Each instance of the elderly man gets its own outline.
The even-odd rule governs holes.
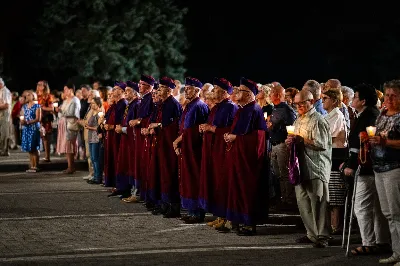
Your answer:
[[[256,234],[256,224],[264,223],[268,217],[268,177],[265,172],[265,132],[267,128],[261,107],[255,101],[255,96],[258,92],[257,84],[253,81],[241,77],[237,98],[241,107],[236,113],[233,122],[230,133],[226,133],[224,138],[227,143],[226,163],[227,167],[228,189],[227,209],[226,218],[238,227],[237,235],[252,235]]]
[[[148,128],[148,133],[152,135],[151,146],[151,158],[149,162],[148,172],[147,189],[149,199],[151,203],[156,204],[152,212],[154,215],[163,214],[165,218],[174,218],[180,216],[180,202],[179,193],[178,170],[178,157],[174,154],[173,141],[178,137],[179,123],[182,113],[182,109],[179,103],[172,95],[172,91],[176,86],[172,78],[164,77],[160,79],[158,91],[158,95],[161,101],[157,103],[156,108],[152,115],[150,124]]]
[[[107,164],[105,164],[105,181],[105,186],[114,188],[116,183],[116,167],[118,163],[118,159],[119,147],[121,135],[115,132],[116,127],[121,125],[123,118],[127,102],[124,97],[124,92],[126,87],[126,83],[120,82],[115,82],[113,90],[113,94],[115,101],[115,106],[109,116],[104,127],[107,131],[107,143],[105,151]],[[118,195],[115,190],[108,196],[113,196]]]
[[[117,125],[115,129],[116,133],[121,135],[120,145],[119,150],[118,159],[118,163],[116,166],[116,188],[119,194],[121,194],[124,198],[128,198],[131,194],[130,191],[132,187],[132,182],[133,176],[130,170],[130,165],[134,158],[132,156],[134,148],[133,144],[131,140],[133,137],[133,128],[129,126],[128,122],[132,120],[137,117],[137,112],[140,101],[139,100],[139,88],[137,83],[129,81],[126,81],[127,86],[125,90],[125,98],[128,103],[124,111],[123,118],[121,125]]]
[[[326,115],[327,113],[323,108],[323,106],[321,96],[321,87],[319,83],[317,81],[313,80],[309,80],[304,84],[303,89],[304,90],[310,92],[312,95],[314,100],[313,101],[315,110],[319,113],[323,115]]]
[[[332,142],[330,134],[329,125],[325,118],[317,112],[314,106],[315,102],[313,95],[308,90],[303,90],[295,96],[294,104],[298,107],[299,118],[294,122],[295,130],[295,134],[289,134],[286,142],[289,147],[294,141],[297,147],[300,167],[300,171],[302,178],[302,183],[295,187],[297,201],[301,217],[307,231],[307,235],[296,240],[297,243],[313,243],[313,247],[320,248],[326,247],[329,234],[328,227],[327,211],[328,197],[328,185],[331,167],[331,162]]]
[[[226,172],[227,166],[225,163],[225,155],[227,144],[224,139],[224,134],[230,132],[234,117],[239,107],[231,101],[229,97],[233,90],[232,84],[227,80],[223,78],[214,78],[214,83],[213,94],[216,104],[211,110],[207,123],[200,125],[199,130],[203,133],[202,158],[200,176],[200,180],[199,203],[202,209],[211,213],[221,218],[207,224],[216,228],[224,225],[226,214],[227,188],[228,182],[226,178]]]
[[[272,88],[270,95],[274,108],[270,117],[268,127],[270,130],[270,140],[272,148],[271,153],[271,164],[275,174],[279,179],[281,194],[281,207],[292,207],[295,202],[295,194],[293,185],[289,183],[288,176],[288,161],[289,157],[288,150],[285,144],[285,140],[287,137],[287,133],[286,126],[292,125],[296,119],[295,111],[285,102],[285,90],[282,86],[278,85]]]
[[[4,82],[2,78],[0,78],[0,156],[9,156],[9,144],[8,146],[10,129],[11,126],[10,119],[12,100],[12,98],[10,90],[6,87]]]
[[[134,150],[134,171],[135,189],[141,192],[140,188],[144,177],[147,176],[147,165],[144,163],[143,158],[144,153],[143,152],[146,137],[141,134],[142,129],[146,129],[150,123],[150,116],[154,109],[154,105],[151,92],[153,91],[154,86],[156,82],[152,76],[142,74],[139,83],[139,92],[142,98],[140,104],[138,108],[138,115],[136,119],[129,121],[129,125],[134,128],[134,135],[135,139]],[[137,202],[139,198],[134,198],[130,198],[130,202]],[[140,197],[144,199],[144,193]]]
[[[198,79],[189,77],[185,79],[185,96],[189,101],[182,115],[180,123],[180,135],[173,143],[176,153],[180,158],[180,191],[182,207],[188,209],[189,216],[182,218],[188,224],[202,222],[205,214],[199,207],[198,199],[200,176],[201,159],[202,151],[202,137],[199,131],[199,125],[206,123],[209,112],[209,108],[199,97],[200,91],[203,85]]]

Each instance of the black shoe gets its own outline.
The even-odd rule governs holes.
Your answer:
[[[87,180],[87,183],[90,184],[101,184],[102,182],[101,181]]]
[[[312,244],[314,245],[311,245],[315,248],[324,248],[328,246],[328,241],[324,239],[322,239]]]
[[[121,192],[116,190],[116,191],[113,192],[106,197],[112,197],[121,195]]]
[[[204,218],[202,218],[198,216],[192,216],[187,219],[185,221],[186,224],[193,224],[200,223],[204,222]]]
[[[307,236],[303,236],[303,237],[296,239],[295,242],[301,244],[310,244],[314,242],[310,240]]]
[[[158,215],[162,214],[161,208],[158,206],[154,208],[151,213],[154,215]]]

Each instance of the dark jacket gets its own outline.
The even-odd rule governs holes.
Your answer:
[[[350,151],[348,160],[347,161],[347,166],[355,171],[358,167],[359,163],[358,155],[360,150],[360,140],[359,136],[360,132],[366,132],[366,127],[371,126],[375,126],[376,120],[380,113],[379,109],[374,106],[372,107],[367,107],[360,115],[360,116],[355,118],[354,126],[349,135],[349,147]],[[372,175],[373,173],[371,162],[371,160],[368,155],[367,161],[368,160],[366,164],[361,166],[360,174],[365,175]]]

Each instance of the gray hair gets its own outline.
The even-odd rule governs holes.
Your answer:
[[[4,86],[5,85],[4,81],[0,76],[0,84]]]
[[[92,91],[93,97],[100,97],[100,92],[98,90],[94,90],[90,89],[91,93]]]
[[[309,80],[304,84],[303,89],[304,89],[308,91],[313,95],[314,99],[314,100],[318,100],[320,98],[321,92],[321,87],[319,83],[317,81],[313,80]]]
[[[349,87],[345,86],[341,86],[341,90],[343,95],[343,97],[345,97],[349,99],[349,101],[352,101],[354,97],[354,93],[353,89],[352,89]]]

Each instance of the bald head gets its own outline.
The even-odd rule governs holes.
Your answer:
[[[341,86],[341,82],[337,79],[329,79],[325,84],[326,87],[328,87],[328,89],[331,88],[340,88]]]
[[[277,86],[272,87],[270,97],[274,105],[277,105],[282,102],[285,101],[285,90],[281,85],[277,85]]]
[[[272,92],[283,94],[285,93],[285,92],[284,88],[280,85],[275,85],[277,86],[272,87]]]
[[[295,98],[299,100],[300,102],[308,100],[313,100],[313,96],[312,93],[306,90],[302,90],[296,94]]]

